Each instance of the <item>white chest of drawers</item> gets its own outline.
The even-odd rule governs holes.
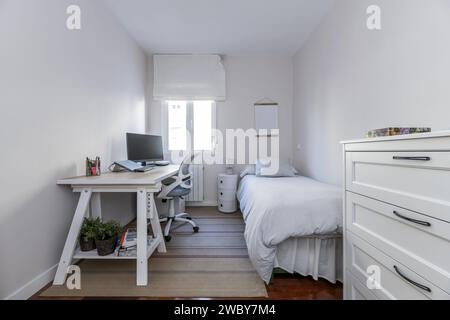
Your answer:
[[[237,201],[236,194],[237,188],[238,176],[233,174],[218,174],[218,207],[219,211],[226,213],[231,213],[237,211]]]
[[[433,133],[359,140],[343,142],[344,152],[344,241],[344,299],[450,299],[450,132],[437,132]]]

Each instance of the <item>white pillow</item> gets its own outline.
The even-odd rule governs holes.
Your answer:
[[[270,159],[261,159],[257,161],[256,166],[256,176],[279,177],[292,177],[296,175],[298,173],[296,169],[291,166],[287,161],[281,160],[280,161],[278,169],[276,172],[273,172],[273,169],[270,167],[271,163]]]
[[[240,176],[242,178],[247,175],[255,175],[256,171],[255,169],[255,165],[248,165],[241,171]]]

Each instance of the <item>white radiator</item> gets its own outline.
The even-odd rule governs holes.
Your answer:
[[[192,182],[193,186],[190,193],[186,198],[185,196],[185,201],[204,201],[204,165],[192,164],[189,169],[192,174]]]

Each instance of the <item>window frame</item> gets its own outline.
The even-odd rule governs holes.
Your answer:
[[[181,101],[186,102],[186,124],[187,130],[190,134],[190,145],[187,140],[187,146],[191,145],[191,149],[193,148],[194,142],[194,102],[198,100],[165,100],[161,102],[162,113],[161,111],[163,145],[165,155],[173,151],[184,151],[182,150],[169,150],[168,145],[169,135],[169,122],[168,111],[169,101]],[[211,124],[212,128],[211,145],[211,150],[189,150],[188,151],[202,152],[205,151],[215,152],[217,144],[216,130],[217,126],[216,107],[216,101],[211,101]]]

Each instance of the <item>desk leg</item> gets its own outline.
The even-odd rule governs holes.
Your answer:
[[[95,219],[96,218],[102,218],[101,209],[101,193],[97,192],[95,192],[92,194],[91,207],[91,217]]]
[[[148,200],[149,218],[151,223],[152,229],[154,236],[159,236],[161,240],[158,246],[158,252],[163,253],[167,252],[166,249],[164,238],[161,228],[161,225],[159,221],[159,218],[154,198],[154,193],[148,193],[147,198],[148,196]]]
[[[145,189],[138,189],[137,194],[137,267],[136,284],[139,286],[146,286],[148,282],[148,272],[147,249],[147,212],[146,193]]]
[[[75,249],[79,232],[88,207],[92,192],[92,189],[86,189],[81,192],[77,207],[71,224],[70,228],[60,260],[54,280],[53,285],[63,285],[65,281],[67,272],[69,266],[72,261],[72,257]]]

